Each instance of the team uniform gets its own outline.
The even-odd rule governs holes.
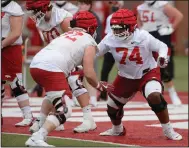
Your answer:
[[[159,76],[160,72],[159,73],[159,68],[157,68],[157,63],[153,57],[152,55],[152,51],[160,52],[163,56],[167,54],[167,46],[161,42],[150,35],[147,31],[135,29],[137,30],[134,32],[133,39],[127,42],[123,41],[115,42],[115,39],[112,33],[110,33],[102,40],[98,46],[99,50],[99,52],[96,56],[100,56],[104,54],[110,50],[115,60],[116,64],[118,68],[118,75],[113,84],[114,84],[115,88],[114,92],[112,92],[112,95],[119,97],[128,98],[124,100],[126,101],[131,97],[138,91],[142,91],[142,89],[146,82],[153,79],[159,81],[161,80]],[[124,104],[126,103],[125,101]]]
[[[22,36],[20,36],[12,45],[7,47],[3,48],[2,53],[2,80],[6,80],[13,81],[15,77],[17,77],[18,74],[22,73],[22,45],[23,41],[22,40]],[[2,8],[1,16],[2,26],[2,33],[1,40],[5,39],[8,35],[10,31],[10,25],[9,20],[10,16],[23,16],[24,14],[24,13],[21,8],[17,3],[12,1],[7,6],[3,7]],[[13,61],[15,62],[12,62]]]
[[[13,92],[18,102],[24,101],[29,99],[27,92],[24,87],[22,81],[22,42],[23,44],[22,38],[22,34],[13,44],[6,47],[2,48],[1,52],[2,56],[2,71],[1,80],[3,81],[2,86],[2,95],[4,94],[4,86],[3,86],[6,82],[7,81],[11,81],[10,85]],[[10,17],[13,16],[21,16],[25,15],[21,8],[16,2],[12,1],[10,3],[3,7],[2,8],[1,16],[2,26],[2,32],[1,41],[3,41],[9,34],[11,30],[10,21]],[[18,126],[26,126],[26,124],[31,125],[33,119],[30,107],[28,107],[27,112],[27,114],[21,107],[21,109],[23,113],[24,121],[15,125]],[[4,95],[2,98],[3,99]]]
[[[39,30],[41,31],[46,42],[49,43],[54,39],[61,35],[63,32],[60,25],[63,20],[68,17],[72,17],[72,14],[65,10],[61,8],[53,7],[52,9],[51,20],[48,22],[47,22],[43,19],[38,22],[37,23],[36,25]],[[77,81],[82,81],[79,78],[79,77],[78,73],[74,72],[74,69],[73,71],[73,76],[71,75],[68,79],[70,86],[72,90],[74,96],[77,97],[82,94],[86,93],[87,91],[82,84],[80,88],[79,86],[78,88]],[[80,83],[81,85],[81,82]]]
[[[174,67],[173,58],[174,52],[173,47],[171,43],[171,34],[165,35],[159,35],[161,34],[157,31],[161,28],[170,26],[170,21],[168,17],[166,15],[163,10],[165,5],[168,4],[168,1],[157,1],[151,6],[150,6],[146,3],[144,3],[140,5],[137,7],[137,11],[140,16],[142,23],[142,27],[140,28],[148,31],[148,32],[156,38],[163,42],[169,47],[169,51],[168,54],[170,57],[168,66],[164,69],[161,69],[161,75],[162,79],[164,82],[168,82],[172,80],[174,77]],[[154,57],[157,58],[157,53],[154,53]]]
[[[73,69],[77,66],[82,65],[82,62],[84,54],[84,50],[89,46],[97,46],[95,40],[88,34],[84,32],[78,31],[70,31],[63,34],[55,39],[48,45],[44,48],[34,57],[30,66],[30,72],[34,80],[43,87],[45,88],[46,94],[46,98],[52,103],[56,110],[57,116],[55,113],[55,117],[50,116],[46,119],[54,123],[57,128],[58,123],[63,124],[65,123],[67,119],[71,116],[71,106],[67,105],[66,98],[68,98],[66,92],[70,90],[67,80]],[[31,138],[26,141],[26,145],[31,146],[48,146],[48,144],[40,139],[40,132],[44,129],[40,129],[39,131],[33,134]],[[93,130],[97,127],[94,121],[91,130]],[[78,87],[83,84],[77,83]],[[38,144],[37,140],[41,141]],[[34,138],[36,141],[35,143]],[[63,113],[64,114],[58,114]]]
[[[132,10],[124,9],[120,9],[113,14],[110,23],[112,30],[112,32],[105,36],[98,46],[99,50],[96,56],[100,56],[106,53],[106,52],[111,51],[116,63],[118,70],[118,74],[113,83],[115,89],[108,94],[107,108],[107,112],[113,125],[112,128],[104,132],[100,133],[101,136],[122,136],[126,134],[126,131],[122,123],[122,119],[124,114],[124,110],[123,108],[126,103],[133,98],[137,91],[140,91],[146,99],[149,105],[154,112],[158,118],[161,124],[163,129],[164,135],[170,139],[175,140],[181,140],[182,136],[174,131],[170,124],[167,107],[167,103],[163,96],[163,87],[161,81],[160,75],[160,71],[159,67],[166,67],[168,62],[167,53],[168,53],[168,49],[167,45],[162,42],[154,37],[144,30],[140,30],[136,28],[137,22],[136,17]],[[156,62],[152,54],[153,51],[158,53],[159,56]]]

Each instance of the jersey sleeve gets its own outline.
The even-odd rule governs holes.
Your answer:
[[[6,6],[7,7],[2,8],[2,11],[7,13],[11,15],[12,16],[20,16],[24,15],[24,13],[20,5],[13,1],[11,3]]]
[[[157,39],[150,34],[146,32],[146,33],[148,40],[149,50],[154,51],[159,53],[159,56],[163,57],[167,57],[168,49],[167,45],[161,41]]]
[[[96,56],[97,57],[102,56],[110,50],[110,48],[105,44],[106,36],[98,45],[97,47],[98,49]]]
[[[56,9],[55,12],[54,21],[56,24],[57,25],[61,23],[64,19],[69,17],[73,17],[73,15],[69,12],[61,8],[62,9],[58,8],[54,8]]]

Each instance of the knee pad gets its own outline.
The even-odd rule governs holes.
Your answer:
[[[84,87],[79,75],[72,75],[68,77],[68,82],[74,96],[77,97],[87,92],[87,89]]]
[[[121,102],[120,102],[116,99],[114,98],[116,97],[110,94],[109,95],[107,105],[107,113],[114,125],[117,125],[118,122],[118,125],[121,120],[124,114],[123,106],[126,105]]]
[[[19,77],[18,75],[10,84],[12,91],[18,102],[24,101],[28,99],[29,99],[29,97],[25,88],[23,85],[22,81],[22,77],[21,73]]]
[[[147,97],[152,93],[157,92],[162,93],[163,88],[162,87],[161,83],[156,80],[152,80],[148,82],[147,82],[144,87],[143,94],[145,98],[149,98]]]
[[[153,112],[158,113],[166,109],[167,107],[167,103],[162,95],[163,94],[157,93],[151,93],[153,94],[149,95],[147,99],[150,107],[151,107],[152,111],[155,111]]]
[[[122,117],[123,119],[124,112],[123,107],[118,109],[112,108],[111,106],[107,105],[107,113],[114,125],[120,124]]]
[[[47,94],[46,99],[47,99],[52,103],[55,108],[56,111],[55,114],[54,114],[60,123],[61,124],[63,124],[66,120],[67,119],[71,116],[72,110],[72,109],[70,105],[66,105],[68,104],[67,101],[69,98],[68,96],[63,93],[66,91],[56,91],[52,92],[47,92]]]

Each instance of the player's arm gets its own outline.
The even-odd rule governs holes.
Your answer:
[[[149,38],[148,42],[149,46],[149,50],[154,51],[159,53],[159,57],[160,56],[166,57],[168,52],[168,48],[166,44],[152,36],[151,34],[147,33],[148,35],[148,40]]]
[[[70,26],[70,22],[72,19],[72,17],[68,17],[64,19],[61,23],[61,28],[63,32],[66,32],[71,30]]]
[[[97,76],[94,69],[94,60],[96,53],[97,48],[94,46],[88,46],[85,50],[83,60],[83,69],[84,75],[89,84],[100,91],[105,91],[110,92],[114,90],[114,86],[113,85],[106,82],[100,81],[98,81]]]
[[[140,16],[139,12],[138,14],[137,12],[137,24],[138,28],[141,28],[143,24],[142,23]]]
[[[2,41],[2,48],[6,47],[12,44],[19,38],[22,33],[23,23],[23,15],[21,16],[10,16],[10,32],[8,36]]]
[[[148,39],[149,43],[149,50],[153,51],[158,52],[159,56],[158,55],[157,63],[161,68],[165,68],[167,66],[168,62],[168,46],[166,44],[159,40],[155,38],[151,35],[149,33],[149,41]]]
[[[171,23],[174,30],[175,30],[183,18],[183,14],[177,9],[170,4],[166,4],[164,7],[164,13],[168,16],[171,21],[172,19],[172,23]]]
[[[89,84],[96,88],[98,84],[98,81],[97,76],[94,69],[94,60],[96,53],[96,47],[94,46],[88,46],[85,50],[83,60],[83,69],[84,75],[86,78]]]
[[[104,38],[98,45],[98,47],[97,45],[98,50],[96,54],[96,57],[98,57],[102,56],[110,50],[108,46],[104,43]]]

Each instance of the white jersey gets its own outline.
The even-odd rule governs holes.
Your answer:
[[[73,15],[80,10],[79,9],[76,5],[75,5],[69,2],[66,2],[64,6],[61,7],[61,9],[63,8],[65,10],[69,12]],[[54,1],[53,5],[58,8],[60,8],[60,7],[57,6],[55,2]]]
[[[1,15],[2,27],[1,26],[2,32],[1,39],[2,41],[2,38],[6,38],[9,35],[10,31],[10,16],[20,16],[24,15],[24,13],[21,8],[20,5],[19,6],[16,2],[12,1],[7,5],[8,6],[2,7]],[[24,42],[22,40],[22,35],[11,45],[20,45]]]
[[[106,20],[105,33],[106,34],[111,33],[109,32],[113,32],[112,31],[110,24],[110,21],[112,17],[113,14],[112,14],[108,16]]]
[[[49,44],[44,48],[36,54],[31,63],[30,68],[38,68],[49,71],[56,72],[64,72],[67,77],[71,71],[72,70],[77,66],[82,65],[82,62],[84,54],[84,50],[89,46],[97,46],[97,45],[94,39],[89,34],[79,31],[70,31],[63,34],[55,39]]]
[[[62,34],[63,32],[61,28],[61,24],[64,19],[68,17],[72,17],[73,15],[67,11],[66,10],[55,7],[52,8],[51,18],[49,22],[46,22],[44,18],[37,22],[36,27],[37,25],[37,27],[42,33],[46,42],[49,43],[54,39]]]
[[[110,50],[114,58],[119,71],[118,72],[119,75],[130,79],[139,79],[143,76],[146,69],[152,69],[157,67],[157,63],[153,57],[152,55],[152,51],[154,51],[158,52],[160,56],[166,57],[167,55],[168,49],[167,45],[155,38],[147,32],[148,31],[136,29],[134,33],[132,38],[130,40],[126,40],[120,41],[121,40],[116,40],[114,35],[111,33],[105,36],[105,37],[98,45],[99,53],[98,51],[97,56],[101,56]]]
[[[148,31],[148,32],[157,31],[158,29],[158,27],[163,26],[168,26],[170,24],[169,19],[164,12],[164,6],[169,3],[166,1],[157,1],[153,4],[155,5],[150,6],[146,3],[145,2],[137,7],[138,14],[140,15],[140,18],[142,22],[142,28],[140,28]]]

